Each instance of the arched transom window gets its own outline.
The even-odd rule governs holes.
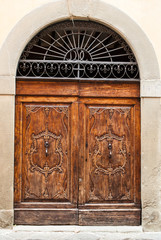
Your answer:
[[[139,80],[139,72],[137,62],[131,49],[125,41],[115,32],[109,28],[97,23],[89,21],[66,21],[60,23],[54,24],[46,28],[37,34],[28,44],[25,48],[20,58],[17,71],[17,79],[21,78],[53,79],[53,80],[60,79],[83,80],[87,79],[94,80],[132,80],[136,81]]]

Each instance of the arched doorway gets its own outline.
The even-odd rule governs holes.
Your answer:
[[[69,224],[92,225],[139,225],[141,212],[140,199],[140,116],[139,73],[137,64],[133,53],[125,41],[116,33],[100,24],[87,21],[68,21],[48,27],[35,36],[26,47],[21,56],[17,72],[16,106],[15,177],[15,224]]]

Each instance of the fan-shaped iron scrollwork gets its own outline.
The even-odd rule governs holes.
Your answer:
[[[48,79],[50,78],[55,79],[63,78],[78,79],[102,79],[106,80],[111,79],[125,79],[127,80],[132,79],[139,80],[139,73],[138,66],[132,51],[125,41],[116,33],[111,29],[100,24],[89,21],[66,21],[64,22],[55,24],[43,30],[34,37],[25,48],[20,59],[17,72],[17,77],[26,78],[34,77]]]

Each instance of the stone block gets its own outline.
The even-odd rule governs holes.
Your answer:
[[[13,209],[13,196],[14,176],[13,178],[14,170],[14,96],[0,96],[0,153],[1,151],[0,158],[0,167],[1,171],[0,176],[0,210],[8,210]]]
[[[13,226],[13,210],[0,210],[0,228],[12,228]]]
[[[141,83],[141,97],[161,97],[161,82],[160,78],[159,80],[155,79],[157,80],[142,80]]]
[[[159,119],[161,115],[161,109],[160,98],[142,98],[141,107],[142,110],[141,115],[141,180],[142,184],[141,185],[142,207],[142,225],[144,231],[161,231],[161,201],[160,197],[161,187],[161,150],[160,152],[161,136],[160,131],[161,127]]]
[[[88,0],[80,0],[82,1],[76,0],[69,0],[68,3],[69,10],[70,16],[71,17],[88,17],[89,13],[89,8],[91,4],[89,3],[92,1]]]
[[[0,76],[0,95],[15,95],[15,84],[16,80],[14,76]]]

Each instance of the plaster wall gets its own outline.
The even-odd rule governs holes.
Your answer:
[[[159,0],[118,0],[103,0],[103,2],[110,4],[116,7],[128,15],[140,26],[152,43],[158,59],[160,67],[161,69],[161,53],[160,49],[161,31],[160,25],[161,25],[160,11],[161,7],[161,1]],[[8,34],[12,29],[25,15],[29,13],[34,9],[51,2],[59,2],[56,0],[13,0],[15,1],[9,0],[0,0],[0,47],[5,40]],[[73,1],[67,0],[67,6],[62,5],[62,12],[64,7],[70,8],[71,4],[74,13],[78,13],[79,11],[77,0]],[[84,12],[88,10],[88,4],[94,4],[95,0],[82,0],[79,2],[84,2]],[[31,29],[33,24],[34,26],[34,22],[31,22]],[[133,29],[130,30],[133,31]]]
[[[141,77],[141,139],[142,149],[141,158],[142,170],[141,174],[142,178],[142,226],[145,231],[161,231],[161,180],[161,154],[160,150],[161,138],[161,83],[159,69],[161,69],[161,52],[159,48],[159,41],[161,38],[161,28],[159,28],[161,0],[129,0],[69,0],[13,0],[15,1],[8,0],[4,1],[0,0],[1,4],[0,13],[0,106],[0,149],[1,153],[0,158],[1,173],[0,180],[0,207],[0,227],[12,227],[13,221],[13,189],[14,135],[14,113],[15,79],[17,63],[22,51],[27,43],[36,33],[47,25],[67,18],[74,19],[90,19],[95,20],[110,26],[126,39],[126,40],[132,48],[137,59],[139,65]]]

